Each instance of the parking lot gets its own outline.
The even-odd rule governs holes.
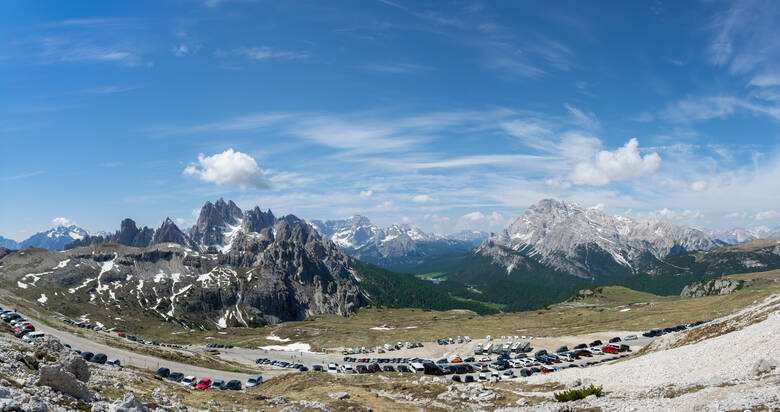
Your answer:
[[[80,352],[104,353],[108,359],[116,359],[123,365],[129,365],[151,371],[165,370],[164,375],[173,374],[170,384],[181,384],[186,376],[197,382],[204,378],[220,382],[239,381],[244,385],[251,378],[262,381],[283,374],[309,371],[327,373],[393,373],[426,374],[446,377],[456,382],[493,381],[519,379],[536,374],[545,374],[571,368],[587,368],[624,358],[661,335],[697,326],[702,322],[643,332],[604,332],[585,335],[548,338],[506,335],[495,338],[488,335],[481,339],[461,338],[438,338],[431,342],[407,345],[400,343],[359,351],[367,353],[322,353],[240,348],[216,344],[182,346],[160,344],[177,350],[210,352],[226,360],[237,362],[257,369],[262,378],[249,374],[220,371],[162,359],[111,346],[39,323],[35,325],[37,334],[53,335]],[[101,328],[86,328],[85,333],[102,333],[115,334],[123,339],[129,339],[126,332],[117,333]],[[131,341],[139,345],[153,344],[134,337]]]

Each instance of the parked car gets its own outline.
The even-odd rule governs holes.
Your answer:
[[[615,337],[611,338],[608,342],[610,343],[614,343],[621,342],[621,338],[619,337]]]
[[[487,376],[486,373],[479,373],[478,378],[478,380],[482,381],[486,381],[487,380]]]
[[[397,369],[398,369],[398,372],[402,372],[406,373],[410,372],[409,368],[405,365],[401,364],[403,365],[399,365]]]
[[[98,353],[93,356],[89,361],[93,363],[101,364],[105,364],[107,360],[107,356],[106,355],[102,353]]]
[[[594,347],[602,345],[602,342],[599,340],[595,340],[589,344],[590,347]]]
[[[205,390],[209,388],[211,386],[212,382],[209,378],[204,378],[197,382],[196,386],[194,387],[198,390]]]
[[[182,373],[178,372],[171,372],[167,377],[166,379],[172,382],[176,382],[179,383],[183,381],[184,376]]]
[[[584,349],[588,347],[588,345],[584,343],[582,343],[577,345],[573,348],[576,350],[577,349]]]
[[[247,388],[257,386],[261,384],[262,382],[262,376],[260,375],[253,375],[248,378],[246,386]]]
[[[214,380],[211,386],[211,388],[215,389],[224,390],[225,381],[220,379],[215,379],[217,380]]]
[[[322,372],[324,370],[322,365],[313,365],[312,368],[312,370],[318,372]]]
[[[113,358],[106,361],[106,365],[113,366],[121,366],[121,362],[117,359],[115,358]]]
[[[168,368],[162,367],[156,371],[155,375],[161,378],[166,378],[169,376],[170,372],[170,371]]]
[[[233,390],[238,391],[236,390],[241,390],[242,388],[241,382],[238,380],[232,380],[226,383],[224,387],[225,390]]]
[[[381,369],[385,372],[394,372],[395,370],[393,366],[391,365],[386,365]]]
[[[81,356],[85,361],[88,361],[95,355],[91,352],[83,352],[82,351]]]
[[[452,381],[457,382],[462,382],[461,376],[459,375],[453,375],[452,377]]]
[[[633,334],[627,336],[623,339],[626,340],[636,340],[637,338],[637,336]]]
[[[195,386],[197,383],[197,378],[194,376],[187,376],[183,378],[184,379],[180,382],[184,385],[191,386]]]

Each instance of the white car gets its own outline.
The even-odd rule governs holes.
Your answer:
[[[600,349],[602,348],[594,347],[589,349],[591,353],[595,354],[596,355],[604,355],[604,352]]]
[[[334,363],[329,363],[327,366],[327,372],[330,373],[338,373],[339,369],[338,370],[338,365]]]
[[[182,379],[181,384],[187,386],[191,385],[195,380],[196,382],[196,377],[194,376],[186,376],[186,377]]]
[[[342,373],[349,374],[355,373],[354,372],[354,370],[352,366],[348,364],[345,364],[341,366],[341,369]]]
[[[477,360],[480,362],[490,362],[493,360],[489,357],[483,357]]]
[[[486,381],[487,379],[487,375],[484,373],[480,373],[478,379],[478,380],[482,381]]]
[[[631,334],[633,335],[629,335],[624,338],[624,340],[637,340],[637,335],[635,335]]]
[[[464,340],[468,343],[471,342],[471,338],[468,336],[464,336]]]

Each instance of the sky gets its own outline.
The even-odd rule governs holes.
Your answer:
[[[773,1],[429,2],[401,0],[317,1],[184,0],[115,2],[10,1],[0,7],[0,235],[19,240],[53,225],[73,222],[90,231],[115,231],[125,216],[154,228],[169,216],[184,228],[193,224],[202,203],[224,197],[244,208],[259,207],[308,219],[334,219],[362,213],[377,224],[407,223],[444,234],[466,229],[499,231],[528,206],[546,197],[567,200],[615,214],[715,229],[780,225],[780,9]]]

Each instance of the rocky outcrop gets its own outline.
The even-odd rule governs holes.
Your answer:
[[[744,287],[744,282],[736,281],[726,278],[720,278],[708,280],[698,281],[685,286],[681,292],[681,296],[696,298],[698,297],[718,295],[726,295],[734,292]]]
[[[225,202],[221,197],[217,202],[213,203],[207,201],[201,209],[196,225],[190,230],[190,236],[194,243],[206,246],[217,245],[222,245],[225,240],[224,232],[228,231],[230,226],[234,226],[240,223],[242,216],[242,211],[233,201]]]
[[[88,236],[80,240],[77,240],[65,246],[65,249],[72,249],[78,247],[86,246],[94,244],[111,243],[116,243],[127,246],[140,247],[146,247],[151,246],[154,230],[145,226],[140,229],[136,226],[136,222],[132,219],[126,218],[120,223],[120,230],[111,235],[99,236]]]
[[[155,231],[151,241],[152,245],[163,243],[173,243],[187,247],[194,247],[192,242],[178,227],[171,218],[166,218],[160,227]]]
[[[89,402],[95,399],[84,383],[77,380],[73,374],[65,370],[59,365],[45,365],[40,367],[40,376],[37,384],[43,386],[48,386],[55,390],[72,396],[77,399]]]

